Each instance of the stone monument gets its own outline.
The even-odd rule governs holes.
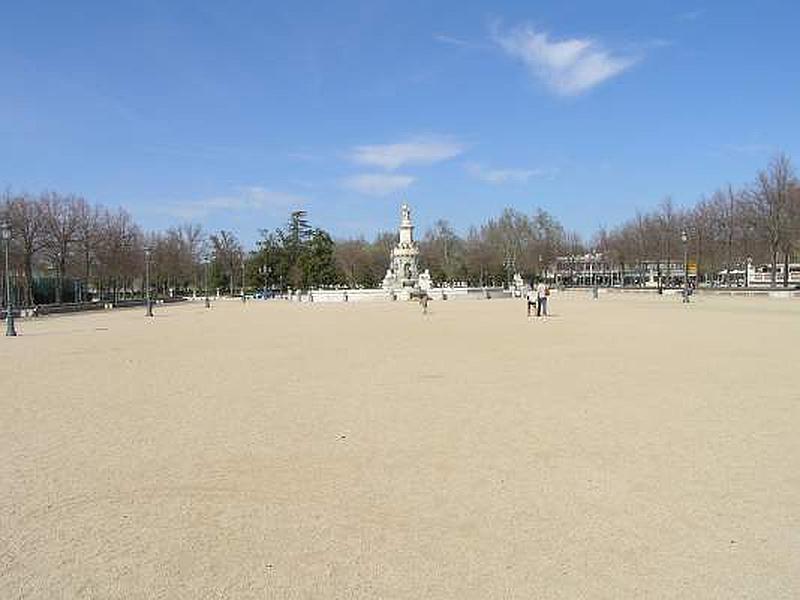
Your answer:
[[[383,289],[391,291],[406,289],[410,291],[418,286],[419,276],[418,265],[419,249],[413,238],[413,231],[414,227],[411,218],[411,210],[405,202],[401,208],[401,218],[399,230],[399,241],[391,253],[391,260],[382,284]]]

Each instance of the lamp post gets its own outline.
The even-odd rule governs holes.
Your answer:
[[[265,301],[268,296],[268,285],[270,276],[272,271],[271,268],[266,265],[262,265],[261,272],[264,277],[264,281],[263,294]]]
[[[242,293],[242,303],[246,303],[245,286],[245,264],[244,259],[243,257],[241,265],[242,275],[242,289],[241,287]]]
[[[748,256],[746,260],[745,269],[745,287],[749,289],[750,279],[750,272],[752,265],[752,257]]]
[[[516,266],[516,262],[515,251],[512,255],[511,249],[507,247],[505,257],[503,265],[504,265],[506,272],[506,282],[509,289],[511,289],[512,285],[512,275]]]
[[[151,248],[148,246],[144,248],[146,272],[145,277],[146,299],[146,317],[153,317],[152,306],[150,294],[150,264]]]
[[[683,303],[689,303],[689,284],[688,261],[688,236],[686,231],[682,229],[681,236],[681,240],[683,244],[684,254],[684,280],[683,299]]]
[[[0,225],[0,234],[4,243],[5,257],[5,273],[6,295],[6,336],[17,336],[14,323],[13,310],[13,297],[11,289],[11,281],[9,267],[9,256],[11,236],[11,224],[7,221],[3,221]]]
[[[210,308],[210,303],[208,291],[208,280],[209,262],[209,258],[206,256],[204,259],[204,283],[205,305],[206,309]]]
[[[53,295],[52,300],[54,304],[59,304],[58,297],[58,290],[57,292],[58,284],[57,267],[53,264],[45,265],[45,269],[49,272],[49,280],[52,284],[52,291]],[[50,298],[48,294],[46,303],[50,305]]]

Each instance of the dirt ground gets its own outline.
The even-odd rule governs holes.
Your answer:
[[[0,598],[748,598],[800,598],[800,300],[701,296],[687,307],[674,296],[603,294],[597,301],[578,293],[553,296],[549,321],[527,320],[523,300],[434,301],[426,317],[415,303],[300,305],[277,301],[218,301],[207,312],[200,303],[159,308],[151,321],[139,309],[19,322],[20,338],[0,338]]]

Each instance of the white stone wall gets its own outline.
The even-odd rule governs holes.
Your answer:
[[[314,290],[301,295],[295,294],[290,299],[294,301],[327,303],[336,302],[385,302],[410,300],[410,289],[404,289],[393,291],[381,289],[344,289],[342,290]],[[431,288],[427,294],[434,300],[482,299],[511,297],[509,292],[500,288],[460,288]]]

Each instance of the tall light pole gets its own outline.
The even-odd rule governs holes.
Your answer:
[[[268,296],[268,286],[269,280],[271,273],[271,268],[266,265],[262,265],[261,271],[264,277],[263,297],[266,300]]]
[[[151,249],[148,245],[144,248],[146,272],[145,277],[146,299],[146,317],[153,317],[152,306],[150,294],[150,263]]]
[[[210,308],[210,303],[208,291],[209,279],[208,280],[209,263],[209,259],[207,255],[204,259],[204,282],[205,304],[206,309]]]
[[[242,273],[242,302],[246,304],[245,285],[245,262],[243,257],[242,259],[241,267]]]
[[[688,261],[688,236],[686,231],[682,229],[681,236],[681,240],[683,244],[684,254],[684,280],[683,299],[683,303],[689,303],[689,284]]]
[[[512,255],[511,247],[507,247],[504,261],[503,265],[504,265],[506,272],[507,285],[510,290],[512,286],[512,274],[516,267],[516,260],[515,251]]]
[[[9,258],[11,235],[11,224],[7,221],[3,221],[0,225],[0,234],[4,243],[5,257],[5,273],[6,295],[6,336],[17,336],[14,323],[13,310],[13,297],[11,287],[11,280],[9,266]]]

